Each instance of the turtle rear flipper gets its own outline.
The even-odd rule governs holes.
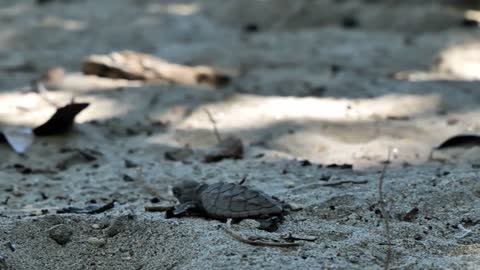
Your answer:
[[[261,225],[257,228],[263,230],[270,232],[274,232],[277,231],[280,223],[282,223],[283,219],[283,217],[281,216],[270,216],[272,217],[260,218],[256,219],[260,224]]]

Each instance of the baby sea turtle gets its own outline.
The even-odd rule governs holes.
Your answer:
[[[198,213],[215,219],[226,220],[232,218],[235,222],[246,218],[257,219],[261,224],[260,229],[271,231],[276,230],[279,222],[282,220],[283,214],[286,206],[278,199],[258,190],[235,183],[229,183],[221,182],[209,185],[191,180],[187,180],[173,187],[173,193],[180,203],[175,209],[167,213],[167,217],[179,217],[187,213]]]

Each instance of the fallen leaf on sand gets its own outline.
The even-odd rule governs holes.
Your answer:
[[[461,134],[449,138],[434,149],[438,150],[447,148],[460,147],[465,147],[480,146],[480,136],[472,134]]]
[[[351,164],[330,164],[325,166],[327,167],[325,168],[329,168],[344,169],[352,169],[353,167],[353,165]]]
[[[416,218],[419,212],[419,208],[415,207],[413,208],[403,216],[402,220],[408,222],[410,222]]]
[[[5,128],[0,135],[0,142],[5,142],[9,144],[13,148],[15,152],[20,153],[24,153],[28,147],[32,144],[34,140],[34,136],[31,129],[27,128]]]
[[[220,161],[224,159],[241,159],[243,156],[243,145],[242,141],[238,138],[234,136],[231,136],[221,140],[218,144],[208,151],[204,158],[204,162],[210,163],[211,162],[216,162]]]
[[[89,103],[72,103],[58,109],[55,113],[48,121],[32,130],[36,136],[45,136],[56,135],[64,133],[68,131],[73,125],[76,115],[89,106]]]

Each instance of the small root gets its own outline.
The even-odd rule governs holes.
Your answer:
[[[212,115],[208,109],[204,109],[206,113],[208,116],[209,120],[211,123],[213,127],[214,134],[219,144],[220,143],[223,141],[217,128],[216,122]]]
[[[279,247],[295,247],[303,245],[300,243],[289,243],[275,242],[257,241],[251,240],[244,237],[231,229],[231,225],[232,219],[228,219],[227,222],[226,227],[224,227],[225,232],[230,235],[230,236],[236,240],[240,241],[240,242],[256,246],[260,246]]]

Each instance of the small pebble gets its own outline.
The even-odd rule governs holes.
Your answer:
[[[285,181],[284,186],[287,188],[291,188],[295,187],[295,183],[292,181]]]
[[[98,224],[93,224],[90,226],[94,229],[99,229],[100,227],[100,225]]]
[[[304,205],[295,203],[289,203],[290,209],[292,211],[299,211],[304,209]]]
[[[127,159],[126,160],[125,158],[124,163],[125,168],[134,168],[138,167],[138,164],[131,161]]]
[[[100,247],[101,247],[105,246],[106,242],[106,239],[104,238],[91,237],[87,239],[87,243]]]
[[[161,200],[157,197],[154,197],[150,199],[150,202],[153,203],[159,203],[160,201]]]
[[[244,32],[249,33],[254,33],[259,31],[259,26],[257,24],[253,23],[249,23],[245,25],[244,24],[243,30]]]
[[[63,224],[59,224],[54,226],[49,229],[48,228],[48,233],[49,237],[59,244],[61,245],[65,245],[66,243],[70,242],[73,231],[67,226]]]

